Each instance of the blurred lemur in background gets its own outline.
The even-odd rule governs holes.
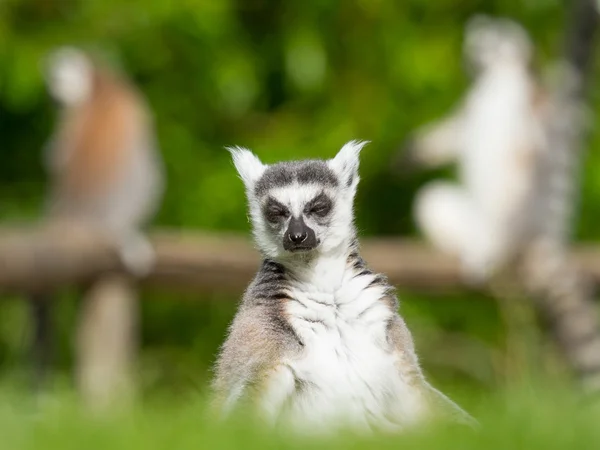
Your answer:
[[[434,166],[458,161],[459,184],[435,181],[424,187],[416,197],[415,206],[416,221],[428,240],[442,251],[459,258],[463,274],[467,281],[476,283],[483,282],[517,256],[518,251],[539,231],[541,214],[539,200],[542,183],[544,160],[547,156],[547,137],[545,128],[549,109],[548,99],[530,70],[533,48],[525,30],[510,20],[476,16],[467,23],[464,50],[466,59],[475,76],[475,82],[460,107],[450,117],[416,132],[410,142],[403,162]]]
[[[339,425],[360,429],[398,430],[437,415],[473,425],[474,420],[454,403],[427,382],[419,365],[410,331],[399,314],[396,294],[384,276],[372,272],[361,258],[354,224],[353,203],[359,180],[359,154],[365,142],[353,142],[346,144],[333,159],[296,161],[265,165],[249,150],[238,148],[231,149],[235,166],[245,185],[255,240],[264,258],[261,268],[245,293],[217,362],[214,386],[218,405],[226,412],[245,403],[257,408],[271,422],[280,422],[305,431],[330,430]]]
[[[153,249],[138,230],[154,215],[160,201],[164,185],[162,163],[157,151],[151,115],[145,101],[135,88],[120,74],[108,67],[94,61],[85,53],[77,48],[62,47],[50,54],[45,62],[46,81],[50,93],[60,106],[60,116],[44,155],[49,177],[48,192],[45,219],[48,223],[92,227],[115,242],[125,268],[134,275],[142,275],[149,271],[153,263]],[[50,299],[36,297],[32,302],[35,333],[34,348],[38,377],[43,378],[50,346]],[[87,305],[88,309],[99,310],[93,314],[101,314],[102,306]]]

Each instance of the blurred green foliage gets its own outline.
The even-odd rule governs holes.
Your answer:
[[[42,83],[40,62],[49,50],[60,44],[75,44],[101,52],[123,68],[146,95],[154,113],[160,145],[168,170],[168,189],[157,222],[164,226],[248,232],[243,190],[223,146],[242,145],[254,149],[265,162],[298,157],[330,157],[350,138],[372,140],[362,155],[361,182],[357,203],[358,224],[362,235],[415,233],[410,211],[413,194],[423,181],[445,171],[402,178],[391,170],[391,159],[411,130],[450,111],[468,85],[460,55],[464,20],[478,12],[514,17],[529,29],[538,47],[539,67],[560,53],[566,0],[304,0],[179,0],[5,0],[0,2],[0,220],[35,219],[42,206],[45,177],[39,157],[56,115]],[[530,320],[527,311],[510,320],[517,330],[505,326],[508,314],[515,310],[476,295],[427,297],[402,293],[403,307],[414,330],[425,367],[439,379],[467,381],[467,386],[489,389],[506,382],[525,360],[536,366],[525,349],[511,347],[520,325]],[[198,296],[144,291],[143,349],[139,376],[147,389],[167,386],[173,391],[205,387],[210,365],[236,304],[212,293],[198,303]],[[584,174],[578,236],[592,241],[600,237],[595,218],[600,216],[600,170],[600,135],[593,129]],[[0,363],[17,371],[22,365],[27,318],[17,301],[0,305]],[[73,299],[58,312],[62,347],[58,357],[62,367],[70,365],[69,341],[74,317]],[[592,107],[598,106],[600,84],[593,84]]]
[[[357,450],[377,448],[383,450],[402,449],[427,450],[431,449],[490,450],[522,449],[535,450],[594,449],[600,439],[599,416],[598,411],[584,406],[566,393],[547,386],[530,392],[510,391],[486,400],[472,409],[481,422],[481,429],[475,430],[435,423],[420,429],[412,429],[397,436],[386,433],[367,435],[356,430],[318,439],[282,432],[273,433],[262,427],[255,417],[241,414],[224,423],[216,420],[214,416],[207,416],[204,403],[195,395],[185,403],[152,402],[126,414],[113,414],[100,420],[87,414],[68,396],[56,397],[37,408],[37,414],[30,414],[31,404],[10,392],[2,392],[3,402],[0,411],[0,430],[5,448],[16,450],[61,449],[118,450],[175,448],[179,450],[203,448],[218,449],[302,450],[308,448],[320,450],[352,449]]]

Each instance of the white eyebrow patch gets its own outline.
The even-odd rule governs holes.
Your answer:
[[[314,184],[300,184],[296,182],[287,186],[273,189],[269,191],[269,195],[289,209],[291,214],[295,217],[299,217],[301,215],[306,204],[312,200],[322,192],[327,190],[322,185]]]

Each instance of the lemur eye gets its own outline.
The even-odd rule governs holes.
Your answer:
[[[277,223],[282,220],[287,218],[290,214],[288,209],[283,205],[270,197],[265,207],[264,212],[266,219],[271,223]]]
[[[330,210],[330,206],[326,204],[317,204],[312,207],[309,212],[310,214],[314,214],[320,216],[324,216],[328,214]]]
[[[324,194],[320,194],[310,202],[305,209],[305,212],[310,215],[314,215],[320,217],[324,217],[330,213],[332,207],[332,203],[330,199]]]

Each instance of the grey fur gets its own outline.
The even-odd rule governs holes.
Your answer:
[[[267,259],[263,262],[259,271],[245,293],[238,311],[229,330],[228,337],[223,346],[216,368],[216,375],[213,386],[217,396],[216,400],[220,407],[230,402],[229,397],[237,388],[252,392],[263,381],[267,372],[274,367],[284,354],[296,354],[302,350],[303,344],[287,320],[283,310],[285,302],[291,300],[286,290],[289,275],[281,264]]]
[[[268,167],[265,172],[256,184],[254,193],[257,197],[261,197],[274,188],[287,186],[295,182],[302,184],[317,184],[335,187],[339,184],[336,176],[323,160],[306,160],[304,161],[295,161],[281,162]]]

